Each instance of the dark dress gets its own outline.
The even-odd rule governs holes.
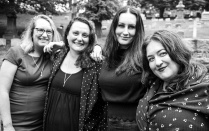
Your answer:
[[[35,57],[34,59],[30,56],[24,53],[21,47],[19,46],[15,46],[17,47],[11,47],[5,56],[4,60],[7,60],[12,63],[18,67],[10,90],[10,104],[12,120],[13,125],[16,131],[40,131],[44,129],[42,129],[44,105],[45,97],[48,81],[50,74],[50,70],[52,66],[51,60],[47,59],[45,55],[43,55],[39,57]],[[35,60],[36,64],[34,62]]]
[[[137,110],[136,117],[137,121],[140,131],[209,131],[209,104],[208,100],[209,86],[209,76],[207,76],[206,81],[202,83],[202,80],[199,80],[194,83],[190,84],[189,88],[179,91],[175,92],[171,91],[170,92],[166,92],[162,90],[163,82],[159,80],[155,81],[152,85],[147,93],[144,98],[140,100]]]
[[[98,78],[99,72],[101,67],[98,65],[92,60],[89,64],[88,68],[83,68],[82,71],[82,78],[75,78],[77,79],[70,83],[70,87],[72,83],[77,84],[81,83],[80,90],[80,98],[79,111],[78,109],[79,115],[78,130],[81,131],[85,130],[98,131],[106,131],[107,124],[106,120],[107,110],[107,103],[102,100],[101,95],[99,92],[98,83]],[[46,119],[47,117],[48,111],[52,110],[52,108],[49,108],[49,96],[50,91],[52,88],[52,84],[57,73],[60,69],[60,67],[68,52],[69,51],[65,48],[55,55],[55,58],[53,64],[51,75],[49,79],[49,83],[47,88],[47,92],[45,102],[45,106],[43,124],[44,125],[43,130],[48,131],[46,127],[48,123]],[[63,75],[61,79],[60,77],[62,83],[58,85],[64,86],[63,85],[63,81],[64,83]],[[67,83],[69,80],[70,82],[71,76],[69,79],[66,83],[65,87],[67,87]],[[77,111],[74,113],[73,111],[73,117],[72,115],[70,116],[74,118],[74,116]],[[63,104],[69,104],[69,102],[67,102]],[[64,129],[66,130],[70,130],[70,128],[68,129]],[[77,106],[76,104],[76,108],[78,108]],[[62,121],[60,123],[64,121],[62,119]],[[68,88],[72,89],[71,87]],[[69,76],[68,74],[67,77]],[[55,104],[57,103],[52,103]]]
[[[65,77],[65,74],[60,68],[52,81],[51,88],[49,92],[48,107],[47,113],[46,116],[46,131],[78,131],[79,125],[79,116],[80,102],[81,86],[83,74],[82,70],[74,74],[67,74]],[[66,82],[64,86],[63,88],[64,78],[68,80]]]

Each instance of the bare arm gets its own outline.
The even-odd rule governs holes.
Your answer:
[[[50,53],[55,52],[60,49],[65,47],[65,45],[63,41],[59,41],[61,42],[51,42],[47,45],[45,46],[43,50],[45,51],[43,52],[47,52]]]
[[[1,67],[0,72],[0,113],[2,118],[4,131],[14,131],[14,129],[12,125],[12,121],[11,117],[10,106],[9,94],[14,77],[15,74],[17,70],[17,66],[6,60],[4,60]]]

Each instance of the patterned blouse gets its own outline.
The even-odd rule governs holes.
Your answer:
[[[139,102],[136,115],[137,123],[139,127],[140,131],[209,131],[209,100],[208,102],[209,94],[209,78],[207,74],[202,80],[195,80],[194,76],[189,88],[176,92],[167,92],[163,91],[162,86],[162,81],[156,80],[152,85],[144,97]]]

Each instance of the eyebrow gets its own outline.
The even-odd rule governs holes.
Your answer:
[[[122,22],[118,22],[118,24],[125,24]],[[136,26],[136,24],[131,24],[133,23],[127,25],[132,25]]]
[[[157,52],[157,53],[162,52],[160,51],[164,50],[166,49],[162,49],[158,51]],[[151,57],[151,55],[150,55],[146,57]]]

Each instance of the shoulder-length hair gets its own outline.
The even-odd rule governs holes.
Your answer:
[[[64,36],[64,40],[65,46],[66,46],[68,51],[70,50],[68,41],[67,37],[71,28],[73,24],[73,23],[77,22],[81,22],[87,25],[88,25],[88,26],[90,30],[89,39],[89,43],[85,50],[81,53],[77,60],[75,64],[76,66],[80,66],[82,68],[90,68],[88,67],[92,66],[92,62],[93,62],[91,58],[90,59],[90,54],[93,50],[94,45],[95,41],[95,32],[93,26],[86,18],[80,17],[76,17],[70,21],[65,31]]]
[[[136,32],[133,38],[133,40],[126,52],[125,57],[121,63],[120,61],[121,64],[117,66],[116,73],[118,75],[123,72],[125,72],[129,75],[130,75],[141,72],[141,53],[140,48],[141,50],[141,44],[143,43],[144,35],[144,27],[142,19],[138,10],[133,7],[127,6],[125,6],[118,11],[112,21],[109,32],[107,36],[106,42],[104,46],[104,55],[106,58],[105,63],[106,61],[107,66],[109,69],[113,67],[118,63],[117,59],[118,55],[117,51],[119,48],[120,43],[118,42],[117,37],[115,32],[117,25],[118,27],[119,18],[122,13],[126,13],[129,12],[134,15],[136,16]]]
[[[49,24],[50,24],[53,31],[53,35],[52,40],[54,42],[58,42],[62,40],[60,35],[54,23],[48,16],[44,15],[38,15],[34,17],[33,17],[29,23],[29,24],[24,32],[22,36],[22,43],[21,45],[25,53],[28,53],[34,51],[33,35],[35,26],[36,26],[36,21],[39,19],[43,19],[49,22]]]
[[[156,41],[162,44],[162,45],[165,49],[171,59],[179,65],[179,71],[177,75],[168,85],[168,88],[173,91],[176,91],[184,89],[188,84],[190,78],[195,74],[196,77],[199,77],[205,68],[202,64],[198,63],[197,63],[193,60],[192,59],[192,51],[179,35],[173,32],[165,30],[160,30],[155,32],[151,35],[146,38],[144,43],[142,45],[142,60],[143,68],[142,79],[142,83],[147,84],[151,81],[158,78],[152,71],[149,66],[149,62],[146,55],[147,55],[146,49],[150,42],[152,41]]]

